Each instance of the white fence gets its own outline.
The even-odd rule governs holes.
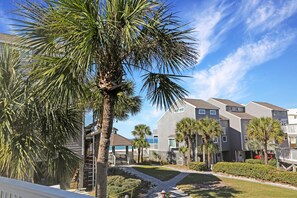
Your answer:
[[[83,195],[65,191],[63,190],[57,189],[50,187],[34,184],[17,180],[3,177],[0,177],[0,198],[91,198],[91,196]]]

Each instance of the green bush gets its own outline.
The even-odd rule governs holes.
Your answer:
[[[205,163],[201,162],[190,162],[188,166],[190,169],[198,171],[204,171],[208,170],[208,169]]]
[[[263,161],[260,159],[246,159],[245,162],[251,164],[263,164]]]
[[[269,165],[255,164],[244,163],[232,162],[220,162],[216,164],[215,163],[213,171],[215,172],[219,172],[233,175],[246,177],[263,180],[288,184],[295,186],[297,186],[297,173],[295,172],[289,172],[278,170],[275,168]]]
[[[141,184],[141,180],[139,179],[128,178],[128,179],[122,176],[116,175],[118,176],[108,176],[107,181],[107,185],[108,193],[109,197],[114,198],[123,197],[127,194],[129,194],[132,198],[134,192],[139,188]]]
[[[277,163],[277,160],[275,159],[271,159],[268,161],[268,165],[276,167]]]

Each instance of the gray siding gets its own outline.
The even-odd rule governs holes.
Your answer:
[[[182,119],[186,117],[193,118],[195,118],[195,107],[189,104],[184,102],[185,103],[179,103],[177,104],[177,108],[183,107],[185,111],[181,112],[174,112],[174,110],[170,111],[168,110],[161,118],[158,122],[157,124],[158,130],[158,150],[161,151],[168,151],[169,149],[168,141],[170,136],[175,136],[176,123],[180,121]]]
[[[260,117],[272,117],[272,111],[266,107],[263,106],[256,103],[250,102],[250,103],[246,105],[246,113],[250,114],[251,115],[259,118]]]
[[[207,117],[214,119],[219,120],[219,110],[217,109],[212,109],[216,111],[216,115],[211,115],[210,113],[211,109],[205,109],[205,114],[199,114],[199,109],[201,108],[197,108],[196,111],[196,119],[199,120],[204,118]]]

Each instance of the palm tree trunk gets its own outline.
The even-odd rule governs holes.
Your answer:
[[[102,198],[106,198],[107,196],[107,179],[108,159],[108,155],[110,143],[110,138],[112,130],[114,114],[114,107],[115,103],[116,95],[112,93],[103,93],[104,97],[103,110],[103,114],[102,131],[100,140],[98,156],[97,161],[97,171],[96,196]]]
[[[188,154],[187,159],[188,157],[187,161],[187,165],[188,163],[188,166],[191,161],[191,141],[189,137],[188,140]]]
[[[208,163],[208,168],[210,168],[211,162],[211,152],[210,151],[206,152],[208,153],[208,162],[207,165]]]
[[[267,151],[268,153],[267,149],[268,151],[267,146],[267,141],[265,141],[264,144],[264,163],[267,164],[268,164],[268,154]]]
[[[143,163],[143,146],[141,149],[141,163]]]
[[[138,147],[138,165],[140,162],[140,147]]]
[[[202,152],[203,158],[203,162],[207,164],[206,159],[206,146],[204,142],[203,145],[203,150],[202,148],[203,152],[202,150],[203,154]]]
[[[198,135],[196,132],[195,137],[195,162],[198,162]]]

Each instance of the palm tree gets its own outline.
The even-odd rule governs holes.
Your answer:
[[[211,155],[210,157],[211,153],[209,149],[208,152],[208,163],[206,160],[206,150],[207,145],[211,142],[213,138],[218,137],[222,134],[222,130],[220,125],[218,121],[214,119],[206,117],[198,121],[198,127],[199,129],[197,130],[198,134],[202,137],[202,146],[203,158],[203,162],[207,164],[209,168],[211,161],[210,162]]]
[[[249,139],[252,140],[256,140],[260,142],[262,148],[260,149],[263,151],[264,155],[264,161],[266,165],[268,162],[268,146],[269,142],[273,142],[278,143],[284,140],[284,134],[281,128],[281,125],[279,121],[268,117],[262,117],[260,118],[255,118],[250,121],[247,128],[247,134]]]
[[[135,138],[133,141],[133,143],[132,143],[134,148],[137,148],[137,155],[138,153],[137,162],[139,165],[140,161],[140,157],[142,142],[143,140],[139,138]]]
[[[187,155],[187,163],[188,165],[191,161],[191,152],[192,148],[193,136],[198,129],[198,124],[197,126],[198,121],[195,119],[188,118],[184,118],[176,124],[176,140],[179,142],[185,141],[187,145],[188,149],[187,150],[188,154]]]
[[[182,147],[179,147],[179,152],[181,152],[183,157],[183,165],[187,164],[186,163],[186,155],[185,155],[187,152],[188,148],[184,146],[180,146]]]
[[[65,147],[67,140],[77,137],[81,123],[78,116],[81,112],[72,107],[62,108],[65,104],[55,104],[50,101],[40,100],[40,95],[36,90],[34,84],[29,83],[24,71],[24,61],[26,57],[11,46],[1,44],[0,47],[0,174],[5,176],[34,182],[34,174],[38,171],[40,163],[47,164],[46,172],[50,175],[56,177],[60,182],[64,181],[66,175],[72,174],[73,168],[77,168],[79,159],[77,155]]]
[[[135,136],[140,143],[139,145],[141,149],[141,162],[143,162],[143,149],[149,147],[149,144],[146,139],[146,136],[150,136],[152,134],[149,127],[148,126],[143,124],[140,124],[135,126],[133,132],[132,130],[132,135]],[[139,159],[138,162],[139,164]],[[139,153],[138,154],[139,156]]]
[[[37,66],[32,75],[39,80],[39,90],[44,93],[44,97],[51,97],[55,100],[65,100],[71,103],[73,98],[83,95],[82,91],[91,76],[95,78],[103,99],[102,129],[97,164],[97,196],[106,197],[106,190],[108,155],[108,151],[114,118],[115,106],[118,93],[125,89],[126,83],[135,71],[142,73],[144,83],[142,89],[147,91],[146,97],[151,103],[159,108],[168,108],[178,99],[183,98],[188,92],[175,82],[180,79],[182,70],[191,68],[197,61],[198,55],[195,46],[194,40],[191,36],[192,29],[187,29],[175,14],[171,13],[168,6],[160,1],[130,0],[97,0],[93,1],[79,0],[63,0],[51,1],[45,0],[38,3],[28,1],[20,6],[19,14],[24,19],[18,22],[19,28],[18,33],[24,37],[24,45],[34,48],[33,61]]]

